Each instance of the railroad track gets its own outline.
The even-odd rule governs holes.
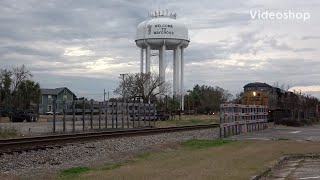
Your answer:
[[[170,132],[174,132],[190,130],[202,129],[215,128],[219,127],[219,124],[212,124],[208,125],[184,126],[173,127],[159,128],[152,128],[130,129],[122,130],[102,131],[82,133],[77,133],[56,135],[42,136],[32,137],[18,138],[6,139],[0,140],[0,154],[17,152],[33,150],[44,149],[49,148],[60,147],[66,144],[71,143],[79,143],[94,140],[110,138],[128,136],[136,136],[141,135],[156,134]]]

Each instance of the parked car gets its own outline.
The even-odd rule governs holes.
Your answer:
[[[45,115],[53,115],[55,113],[52,111],[47,111],[49,112],[45,112]],[[55,112],[56,115],[60,115],[60,113],[59,112]]]
[[[9,110],[4,108],[0,108],[0,116],[1,114],[0,118],[1,116],[4,117],[8,117],[10,113],[10,111]]]
[[[25,120],[28,122],[34,122],[38,120],[39,116],[39,115],[32,110],[24,110],[26,111],[20,110],[16,110],[14,111],[10,114],[10,118],[12,122],[23,122]]]
[[[157,115],[156,113],[158,119],[162,121],[163,120],[169,120],[170,116],[170,114],[166,111],[157,111]]]

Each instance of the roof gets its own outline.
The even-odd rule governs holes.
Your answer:
[[[273,87],[266,83],[256,82],[254,83],[249,83],[244,86],[244,88],[253,87],[266,87],[270,88]]]
[[[68,89],[70,92],[74,94],[74,93],[69,90],[68,88],[64,87],[59,87],[61,88],[49,89],[41,89],[41,94],[46,95],[57,95],[61,93],[64,89]]]

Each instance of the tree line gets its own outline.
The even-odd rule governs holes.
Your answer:
[[[157,105],[157,109],[167,111],[176,111],[181,109],[180,104],[181,100],[181,96],[173,95],[170,90],[171,88],[169,83],[161,81],[158,74],[152,73],[137,73],[133,74],[127,74],[120,77],[119,85],[114,91],[114,93],[119,95],[119,98],[112,98],[108,101],[119,102],[136,102],[153,103]],[[0,69],[0,107],[10,108],[11,109],[15,108],[26,109],[34,108],[36,109],[41,100],[41,95],[40,84],[32,80],[33,74],[23,65],[9,69]],[[184,108],[186,112],[197,113],[206,113],[218,112],[220,108],[220,104],[227,102],[240,103],[244,92],[239,93],[234,98],[231,93],[227,90],[218,86],[199,85],[197,84],[191,89],[187,90],[184,94]],[[280,98],[284,102],[282,105],[291,109],[292,116],[300,116],[299,110],[307,113],[302,116],[308,116],[309,113],[314,106],[319,103],[319,99],[309,96],[296,96],[297,92]]]
[[[120,95],[117,101],[130,102],[136,102],[140,101],[145,103],[149,103],[148,102],[157,104],[157,109],[168,111],[175,111],[180,109],[181,96],[176,95],[176,96],[170,93],[170,84],[167,82],[161,82],[158,74],[152,73],[136,73],[134,74],[126,74],[125,76],[121,76],[119,85],[114,91],[114,93]],[[191,89],[185,92],[184,97],[184,109],[187,111],[192,111],[192,113],[206,113],[219,112],[220,104],[231,100],[232,96],[229,91],[217,86],[216,87],[204,85],[199,85],[197,84]]]
[[[181,97],[176,95],[170,94],[170,85],[166,82],[161,82],[158,74],[154,74],[150,73],[146,74],[142,73],[138,73],[134,74],[126,74],[126,76],[122,76],[119,85],[114,92],[122,97],[111,99],[114,101],[137,102],[137,99],[146,103],[155,103],[158,110],[175,111],[180,109],[180,103]],[[197,113],[206,113],[218,112],[220,109],[220,104],[228,102],[240,104],[242,103],[243,92],[236,94],[235,97],[227,90],[217,86],[200,85],[196,84],[192,89],[186,91],[184,95],[184,108],[186,112]],[[283,95],[276,98],[269,98],[270,106],[277,103],[279,108],[290,110],[292,117],[298,119],[302,116],[306,118],[315,111],[315,107],[320,103],[318,99],[309,95],[303,95],[296,92],[288,92],[289,86],[285,90],[285,85],[280,85],[276,82],[274,86],[286,91]]]
[[[314,117],[316,116],[316,112],[319,104],[319,100],[316,98],[309,95],[302,94],[297,92],[298,91],[292,91],[294,92],[287,93],[281,96],[279,99],[281,103],[280,107],[285,108],[290,110],[291,114],[291,118],[299,120],[304,119],[309,119],[310,117]]]
[[[290,117],[291,119],[295,119],[299,121],[302,119],[309,119],[310,117],[314,117],[316,116],[317,108],[319,104],[319,99],[307,94],[303,94],[300,90],[300,92],[296,90],[290,91],[289,92],[290,86],[288,85],[282,84],[278,82],[273,83],[273,87],[281,89],[281,93],[275,94],[279,97],[275,98],[271,98],[270,106],[276,107],[287,110],[290,112]]]
[[[0,69],[0,107],[8,109],[27,109],[36,108],[31,106],[35,106],[40,103],[41,92],[39,83],[32,80],[33,75],[31,73],[24,65],[19,66],[9,69]]]

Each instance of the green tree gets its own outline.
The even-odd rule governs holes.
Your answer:
[[[217,111],[219,111],[220,107],[220,104],[229,101],[232,96],[229,92],[229,91],[224,89],[217,86],[215,87],[203,85],[202,86],[196,85],[195,85],[193,89],[188,91],[190,96],[189,100],[189,104],[193,104],[194,109],[196,112],[203,113],[207,113]]]
[[[193,105],[196,109],[194,110],[198,110],[197,109],[201,104],[200,100],[202,95],[202,91],[200,86],[198,84],[196,85],[195,85],[192,91],[190,91],[191,98]]]
[[[9,70],[6,69],[2,70],[1,68],[0,73],[0,80],[1,94],[0,105],[3,104],[4,106],[8,106],[11,101],[11,90],[12,78],[11,80],[12,72]]]
[[[35,83],[34,81],[30,80],[26,80],[19,82],[17,89],[16,94],[19,99],[19,107],[25,109],[29,109],[31,108],[31,104],[36,104],[37,106],[40,102],[40,98],[41,94],[40,87],[39,83]]]

